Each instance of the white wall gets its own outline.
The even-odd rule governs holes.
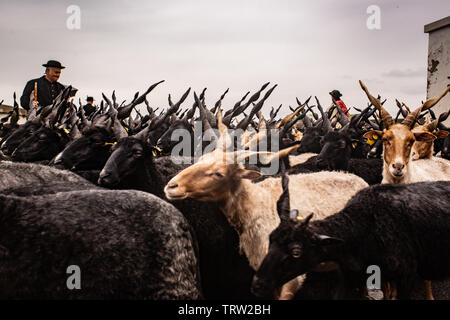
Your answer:
[[[427,99],[434,98],[440,94],[450,82],[448,78],[450,75],[450,25],[430,32],[429,35],[428,71],[427,94]],[[443,112],[448,111],[450,107],[450,94],[447,94],[433,109],[433,110],[437,116]],[[450,118],[445,122],[446,126],[450,125]]]

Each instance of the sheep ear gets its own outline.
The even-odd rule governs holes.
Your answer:
[[[299,223],[298,227],[303,227],[307,226],[312,217],[313,217],[313,213],[312,212],[311,214],[307,216],[307,217],[303,219],[300,217],[298,215],[296,219],[300,221],[300,225]]]
[[[383,134],[383,132],[378,130],[371,130],[367,132],[362,136],[369,139],[373,139],[373,136],[375,135],[378,137],[375,139],[379,139],[382,138]]]
[[[430,142],[436,139],[436,137],[435,135],[428,132],[416,132],[414,134],[416,141]]]
[[[434,133],[434,136],[435,134],[437,138],[440,139],[447,137],[449,134],[449,132],[444,130],[440,130]]]
[[[344,243],[344,240],[338,238],[326,236],[327,235],[322,235],[318,234],[316,239],[317,243],[323,246],[338,245]]]
[[[245,179],[253,180],[254,179],[261,177],[261,173],[257,171],[253,170],[249,170],[243,169],[240,174],[240,178]]]

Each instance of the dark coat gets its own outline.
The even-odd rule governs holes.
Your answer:
[[[90,104],[87,104],[83,106],[84,114],[85,112],[86,117],[89,117],[94,111],[95,113],[96,107]]]
[[[64,89],[64,85],[58,82],[51,83],[43,75],[42,77],[28,81],[25,87],[22,95],[20,99],[20,104],[25,110],[29,110],[30,98],[31,93],[34,89],[34,83],[37,82],[37,99],[40,106],[45,106],[49,105],[53,103],[53,99],[55,99],[60,92]]]

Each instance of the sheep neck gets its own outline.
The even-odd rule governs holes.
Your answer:
[[[223,212],[230,224],[238,233],[240,240],[240,250],[244,252],[248,259],[251,267],[256,271],[268,251],[269,243],[269,236],[279,223],[279,218],[276,211],[276,201],[270,201],[275,198],[278,198],[281,193],[281,183],[280,179],[271,179],[276,181],[268,181],[268,179],[260,183],[254,184],[247,180],[242,180],[232,194],[231,191],[224,201],[220,205],[221,211]],[[278,187],[278,194],[273,188]]]
[[[152,158],[146,157],[136,165],[135,170],[129,176],[124,178],[121,184],[121,188],[127,188],[145,191],[161,197],[163,196],[163,192],[161,178],[156,171]]]

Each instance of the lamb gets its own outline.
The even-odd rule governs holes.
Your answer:
[[[195,244],[190,226],[180,212],[171,205],[152,195],[137,191],[83,190],[57,193],[48,195],[22,197],[0,194],[0,244],[2,259],[0,266],[0,298],[5,299],[197,299],[202,297],[200,287]],[[69,265],[78,265],[81,270],[81,290],[69,290],[65,284],[69,275],[65,273]]]
[[[360,191],[350,200],[343,210],[322,220],[310,221],[313,215],[299,221],[295,211],[282,211],[279,226],[271,233],[269,251],[257,272],[252,285],[252,290],[258,297],[266,297],[271,294],[273,288],[313,269],[321,262],[334,261],[338,263],[342,271],[342,282],[354,288],[360,288],[366,286],[367,275],[366,270],[369,265],[376,265],[380,267],[382,280],[398,284],[398,299],[410,299],[416,274],[426,280],[444,279],[450,275],[450,239],[448,235],[450,231],[450,181],[438,181],[399,185],[375,185]],[[341,298],[345,290],[342,290],[336,298]]]
[[[201,157],[197,163],[185,169],[169,181],[164,190],[167,199],[172,201],[190,198],[201,201],[216,202],[231,225],[235,228],[239,235],[241,249],[247,257],[252,268],[257,270],[268,250],[268,237],[270,233],[279,224],[279,219],[276,213],[276,201],[281,193],[281,178],[269,178],[255,185],[249,181],[262,176],[258,171],[248,170],[235,161],[246,158],[255,153],[249,152],[233,152],[227,153],[222,149],[218,148],[212,152]],[[368,185],[361,179],[351,174],[340,172],[320,172],[311,174],[301,174],[290,176],[290,187],[297,196],[292,198],[292,204],[298,207],[303,204],[303,215],[313,211],[318,212],[318,217],[325,217],[343,208],[350,197]],[[269,162],[286,156],[298,146],[294,146],[265,156]],[[226,140],[226,128],[218,126],[222,135],[219,141]],[[219,142],[219,146],[224,145]]]

